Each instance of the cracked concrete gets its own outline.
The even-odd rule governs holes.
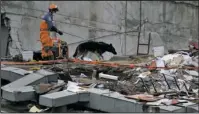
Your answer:
[[[79,42],[86,39],[100,37],[102,38],[95,40],[100,41],[104,41],[108,43],[113,43],[118,53],[118,55],[122,55],[124,51],[125,42],[123,42],[124,34],[116,34],[110,31],[124,32],[125,5],[125,1],[56,1],[28,1],[30,2],[22,1],[2,1],[4,4],[3,8],[8,13],[8,17],[11,18],[12,34],[13,41],[20,42],[22,43],[14,44],[21,50],[39,50],[41,45],[39,41],[39,29],[40,19],[43,14],[47,11],[48,5],[52,2],[57,4],[60,8],[60,12],[55,15],[56,25],[63,31],[85,38],[85,39],[76,38],[76,37],[65,34],[62,36],[58,36],[62,39],[68,42],[69,46],[70,56],[72,56],[78,43],[74,42]],[[197,1],[173,1],[142,1],[142,20],[148,19],[142,27],[141,36],[141,42],[147,43],[148,37],[148,33],[152,31],[152,39],[151,44],[152,46],[163,45],[168,49],[187,49],[188,38],[198,39],[198,6],[199,6]],[[136,29],[139,24],[140,5],[139,1],[127,1],[127,31]],[[126,43],[126,51],[128,55],[132,54],[136,54],[138,33],[136,32],[128,33]],[[103,58],[108,59],[114,55],[109,53],[105,53]],[[11,49],[11,54],[15,55],[17,53],[16,49]],[[145,47],[142,46],[140,52],[147,51]],[[99,28],[104,29],[106,30],[99,30]],[[101,37],[107,35],[107,37]]]

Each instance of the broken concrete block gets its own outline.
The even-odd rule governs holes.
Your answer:
[[[6,67],[4,64],[1,64],[1,68]]]
[[[196,71],[190,70],[186,70],[184,71],[193,76],[194,76],[198,77],[199,75],[199,73]]]
[[[48,71],[43,69],[39,70],[35,73],[49,77],[47,78],[49,83],[52,82],[57,82],[58,80],[58,74],[53,72]]]
[[[12,88],[8,88],[2,89],[3,93],[2,91],[2,97],[7,100],[15,102],[22,101],[26,101],[35,99],[35,95],[34,90],[32,86],[26,86],[24,87]]]
[[[186,108],[175,106],[158,106],[160,109],[160,113],[165,113],[165,112],[169,113],[174,112],[186,112]]]
[[[90,93],[90,100],[88,105],[87,106],[87,107],[103,111],[110,112],[139,112],[143,112],[142,107],[143,105],[139,103],[134,100],[131,100],[127,99],[122,95],[116,92],[111,92],[107,90],[101,90],[93,88],[92,89],[88,89],[88,90]]]
[[[34,73],[32,74],[30,74],[13,82],[2,87],[3,88],[9,88],[7,87],[12,88],[23,87],[24,86],[38,84],[41,82],[46,82],[47,84],[47,80],[45,79],[46,77],[45,76]]]
[[[74,103],[78,102],[78,94],[76,93],[70,92],[65,90],[65,91],[58,92],[42,95],[40,96],[39,100],[39,104],[44,106],[53,107],[58,107]]]
[[[198,104],[194,104],[194,105],[187,106],[187,111],[188,113],[192,113],[199,112],[199,108]]]
[[[36,85],[42,82],[42,83],[46,83],[57,82],[58,80],[58,75],[54,74],[55,73],[48,72],[44,70],[40,70],[38,73],[34,73],[24,76],[24,77],[17,80],[13,82],[2,87],[2,88],[6,88],[9,87],[14,88],[26,86],[31,85]]]
[[[28,74],[30,74],[30,72],[23,69],[12,67],[3,67],[5,68],[1,68],[1,78],[8,81],[12,82],[23,77]]]
[[[89,102],[90,93],[88,92],[81,92],[79,93],[78,94],[78,101],[81,102]]]

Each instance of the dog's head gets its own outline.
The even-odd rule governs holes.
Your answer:
[[[108,51],[114,54],[115,56],[117,53],[115,49],[112,44],[109,44],[108,49],[107,47],[107,51]]]

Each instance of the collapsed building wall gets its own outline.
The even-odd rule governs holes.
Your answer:
[[[9,53],[5,52],[10,50],[6,50],[8,45],[10,44],[8,44],[9,38],[9,33],[10,29],[9,26],[6,26],[9,24],[5,22],[7,21],[8,22],[9,20],[9,18],[7,18],[5,13],[2,13],[1,16],[1,34],[0,32],[1,36],[1,57],[9,56],[7,54]]]
[[[5,27],[1,27],[1,57],[5,57],[6,55],[6,50],[5,50],[7,46],[8,36],[8,29]]]
[[[138,34],[138,32],[128,32],[126,36],[126,44],[125,42],[125,35],[121,33],[125,31],[125,16],[126,6],[125,1],[53,1],[3,1],[1,7],[6,12],[8,13],[8,17],[11,18],[11,22],[12,30],[11,30],[13,41],[16,42],[11,45],[22,50],[39,50],[41,45],[39,41],[39,25],[41,20],[41,16],[46,12],[50,3],[56,3],[60,7],[60,11],[55,16],[56,24],[62,31],[78,36],[80,38],[67,34],[59,37],[68,42],[69,46],[69,56],[72,56],[75,50],[76,46],[84,40],[94,38],[98,41],[104,41],[108,43],[112,43],[119,55],[125,55],[125,44],[126,46],[126,51],[128,55],[132,54],[136,54]],[[140,19],[140,10],[142,13],[141,20],[146,23],[142,26],[141,37],[141,42],[147,42],[148,34],[150,32],[152,32],[152,46],[161,45],[165,46],[169,49],[184,49],[188,46],[184,44],[188,42],[188,38],[198,39],[198,2],[182,2],[160,1],[143,1],[141,11],[140,8],[140,1],[127,1],[127,8],[126,23],[127,27],[126,31],[136,30],[139,25]],[[14,55],[18,53],[17,49],[10,48],[11,53]],[[105,53],[105,59],[109,59],[113,54]],[[142,52],[146,50],[144,46],[140,51]]]

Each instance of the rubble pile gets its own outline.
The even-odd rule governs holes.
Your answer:
[[[111,91],[117,92],[123,95],[128,99],[135,99],[139,101],[145,101],[147,105],[171,105],[181,103],[185,103],[188,101],[198,103],[199,99],[198,95],[199,93],[199,84],[198,61],[198,56],[191,56],[187,53],[182,51],[177,53],[169,54],[165,55],[161,57],[141,57],[140,59],[137,57],[131,57],[126,60],[126,63],[122,61],[111,60],[110,62],[114,62],[127,64],[140,63],[141,66],[133,68],[123,67],[112,67],[96,65],[89,65],[74,63],[67,63],[48,65],[39,66],[38,70],[39,69],[47,69],[55,72],[59,74],[59,78],[63,82],[59,84],[39,84],[34,86],[34,89],[38,95],[39,94],[52,93],[65,90],[75,92],[82,91],[82,88],[89,88],[108,89]],[[36,68],[33,69],[37,70]],[[28,68],[28,66],[25,67]]]
[[[155,61],[155,66],[158,67],[176,67],[173,69],[158,69],[160,68],[151,69],[139,67],[134,69],[118,67],[118,68],[107,67],[103,67],[88,65],[74,65],[76,66],[70,65],[66,66],[62,65],[62,66],[58,65],[57,67],[62,68],[69,67],[70,71],[70,74],[73,75],[79,76],[79,78],[83,78],[80,75],[84,74],[86,78],[92,80],[92,77],[91,77],[93,69],[97,69],[99,75],[100,72],[111,75],[118,76],[118,81],[113,82],[102,79],[96,78],[100,80],[104,81],[104,89],[109,89],[113,91],[116,91],[122,94],[129,95],[146,92],[151,94],[164,92],[167,91],[182,91],[186,93],[196,97],[198,94],[198,74],[197,70],[195,70],[181,69],[182,66],[186,66],[197,67],[198,65],[198,59],[197,61],[198,56],[194,56],[190,57],[187,52],[176,52],[178,53],[170,54],[166,55],[162,57],[153,58],[153,62]],[[146,64],[153,63],[149,62],[145,59],[144,61],[149,63],[144,63]],[[84,84],[84,81],[80,82]],[[151,60],[151,57],[149,57],[146,59],[150,58]],[[133,58],[136,59],[138,58]]]

